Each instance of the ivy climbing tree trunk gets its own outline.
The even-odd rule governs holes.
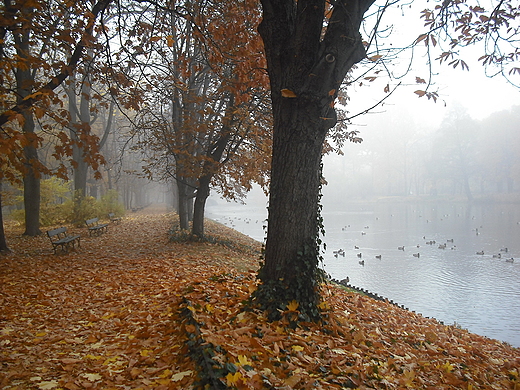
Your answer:
[[[324,0],[262,0],[263,16],[259,31],[263,39],[269,74],[274,122],[272,162],[268,228],[264,264],[259,272],[260,286],[253,297],[259,306],[267,310],[271,318],[276,318],[280,310],[285,310],[288,302],[295,300],[299,303],[299,310],[305,319],[316,320],[320,317],[317,306],[319,302],[318,279],[319,239],[319,209],[320,169],[323,144],[328,131],[337,122],[334,103],[339,88],[348,71],[366,55],[359,30],[363,16],[374,0],[339,0],[330,5]],[[332,7],[328,24],[324,26],[326,6]]]

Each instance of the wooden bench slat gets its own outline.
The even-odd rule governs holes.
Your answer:
[[[85,225],[86,224],[89,231],[89,235],[92,236],[92,234],[100,235],[101,234],[107,231],[108,225],[109,224],[101,224],[100,225],[99,220],[96,216],[96,218],[92,218],[87,220],[85,220]]]
[[[120,223],[122,219],[121,217],[117,217],[114,213],[110,212],[112,213],[108,213],[108,217],[110,220],[110,221],[115,223],[118,224]]]
[[[66,226],[58,228],[47,231],[47,234],[50,240],[54,250],[54,254],[56,254],[57,248],[61,247],[62,251],[67,251],[71,244],[74,249],[76,241],[80,248],[80,235],[68,235]]]

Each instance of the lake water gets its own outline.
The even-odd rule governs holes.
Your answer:
[[[325,207],[323,213],[326,234],[323,241],[327,244],[323,254],[325,271],[337,280],[349,277],[351,285],[373,292],[428,317],[433,317],[447,324],[457,324],[475,333],[507,342],[520,348],[520,205],[502,204],[486,204],[468,205],[461,203],[429,203],[421,204],[376,202],[343,204],[340,209]],[[263,242],[267,208],[221,202],[208,207],[207,216]],[[333,254],[341,248],[345,256]]]

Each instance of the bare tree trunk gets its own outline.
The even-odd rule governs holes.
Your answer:
[[[7,241],[5,235],[4,225],[3,221],[2,200],[2,183],[0,180],[0,253],[10,252],[10,249],[8,248]]]
[[[212,175],[205,175],[199,179],[199,184],[198,186],[194,203],[194,208],[192,230],[192,234],[198,237],[204,237],[204,225],[205,207],[206,201],[210,194],[210,184]]]
[[[181,179],[177,179],[178,197],[178,210],[180,229],[183,230],[189,230],[189,201],[190,201],[188,185]]]
[[[33,115],[31,110],[27,108],[21,111],[24,118],[23,131],[28,144],[24,147],[24,164],[25,166],[23,174],[25,218],[25,230],[24,235],[35,236],[41,234],[40,227],[40,176],[38,170],[39,163],[37,149],[38,141],[35,132],[35,125]],[[32,93],[34,82],[34,74],[29,65],[25,67],[20,67],[16,69],[15,73],[18,97],[18,103],[21,103],[24,99]],[[15,35],[16,47],[19,56],[24,59],[28,58],[30,51],[30,30],[24,25],[19,35]],[[22,13],[29,18],[32,14],[33,8],[23,8]]]

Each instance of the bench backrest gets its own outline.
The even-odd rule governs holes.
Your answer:
[[[85,221],[86,225],[92,225],[97,224],[98,220],[97,216],[96,218],[89,219]]]
[[[53,237],[57,236],[59,240],[61,234],[62,235],[66,236],[67,228],[65,227],[61,227],[51,230],[47,231],[47,234],[48,236],[51,240],[52,242]]]

